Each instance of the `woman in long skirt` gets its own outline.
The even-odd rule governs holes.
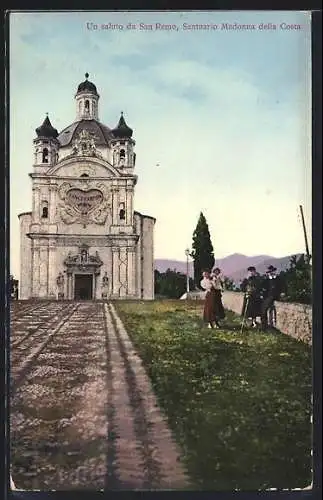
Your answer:
[[[217,320],[217,326],[219,326],[219,320],[221,320],[225,318],[225,313],[222,301],[223,283],[223,282],[220,275],[221,275],[221,271],[219,268],[215,268],[211,276],[213,282],[213,286],[215,290],[215,298],[214,296],[215,304],[215,313]]]
[[[200,284],[202,289],[206,290],[206,293],[204,305],[203,320],[208,324],[208,328],[217,328],[218,326],[215,307],[216,299],[215,300],[216,295],[215,290],[211,276],[208,271],[203,271],[203,278]]]

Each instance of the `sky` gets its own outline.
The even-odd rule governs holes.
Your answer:
[[[155,233],[155,258],[185,260],[185,249],[191,247],[192,237],[201,210],[207,219],[216,259],[235,253],[280,257],[305,251],[299,205],[303,205],[309,241],[311,237],[311,54],[310,14],[306,12],[219,12],[54,12],[23,12],[10,13],[9,62],[10,90],[10,271],[19,278],[19,213],[31,210],[31,180],[28,175],[32,171],[35,130],[43,121],[48,111],[52,125],[60,131],[75,121],[76,114],[74,94],[86,71],[100,93],[99,120],[113,129],[123,111],[128,124],[134,131],[137,158],[135,172],[138,177],[135,195],[135,210],[156,218]],[[210,25],[209,29],[202,29],[200,25]]]

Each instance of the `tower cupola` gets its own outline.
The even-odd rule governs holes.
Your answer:
[[[125,118],[124,120],[123,112],[121,112],[121,115],[117,126],[111,131],[113,135],[115,138],[124,139],[128,139],[132,137],[133,131],[126,123]]]
[[[44,121],[41,126],[40,126],[35,130],[38,137],[41,138],[41,137],[46,138],[56,138],[58,135],[58,131],[54,128],[53,128],[48,116],[48,112]]]
[[[92,120],[98,120],[98,105],[99,95],[96,87],[93,83],[88,80],[89,74],[85,72],[85,81],[81,82],[78,86],[75,96],[77,109],[76,108],[77,120],[78,121],[85,119]]]

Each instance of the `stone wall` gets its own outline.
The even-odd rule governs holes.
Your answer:
[[[311,344],[312,338],[312,307],[304,304],[277,302],[275,303],[276,309],[276,328],[282,332],[295,338]],[[227,291],[223,293],[223,304],[225,308],[234,312],[240,314],[242,310],[243,300],[243,293]]]
[[[276,311],[276,328],[282,332],[295,338],[295,339],[303,341],[311,345],[312,341],[312,307],[304,304],[277,302],[275,303]],[[243,303],[243,293],[238,292],[224,291],[222,298],[224,307],[238,314],[241,314]],[[204,300],[205,292],[193,291],[195,292],[190,292],[189,297],[190,300]]]

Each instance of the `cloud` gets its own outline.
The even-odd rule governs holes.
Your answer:
[[[234,252],[279,256],[303,250],[303,234],[296,215],[299,203],[304,203],[308,230],[311,224],[310,70],[308,66],[302,79],[293,78],[286,95],[282,79],[284,75],[289,79],[283,64],[288,58],[282,45],[279,62],[271,67],[272,79],[262,76],[246,62],[236,57],[234,48],[245,54],[242,44],[211,48],[201,36],[193,38],[182,34],[171,36],[160,33],[93,33],[86,30],[85,21],[98,19],[97,14],[83,12],[80,16],[51,18],[52,23],[44,23],[44,17],[30,17],[30,22],[23,17],[13,25],[11,48],[11,161],[11,224],[13,248],[12,255],[13,272],[18,275],[19,232],[17,214],[31,208],[31,185],[27,176],[32,167],[34,129],[41,124],[48,110],[54,127],[61,129],[73,122],[75,115],[74,93],[86,70],[100,93],[100,119],[109,126],[115,126],[122,110],[129,125],[134,129],[137,157],[136,173],[139,177],[135,197],[135,209],[156,217],[155,257],[183,258],[185,247],[189,246],[200,210],[206,214],[218,258]],[[252,63],[259,69],[263,52],[259,49]],[[265,51],[267,46],[258,38]]]

